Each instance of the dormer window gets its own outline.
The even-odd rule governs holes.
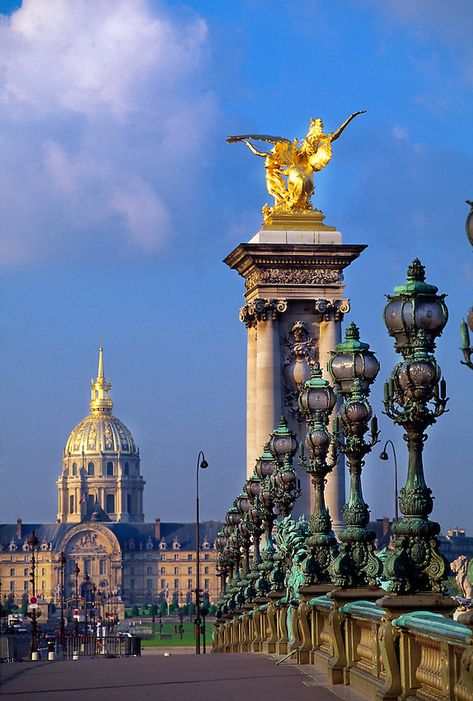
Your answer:
[[[167,545],[165,540],[163,537],[160,541],[159,545],[159,549],[161,550],[165,550],[167,549]]]
[[[94,463],[89,461],[87,469],[87,474],[90,476],[94,476]]]

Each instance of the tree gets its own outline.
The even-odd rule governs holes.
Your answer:
[[[150,611],[150,615],[152,616],[156,616],[158,612],[158,608],[155,602],[151,606]]]
[[[139,616],[139,610],[137,605],[135,604],[134,604],[131,609],[131,616],[135,617]]]

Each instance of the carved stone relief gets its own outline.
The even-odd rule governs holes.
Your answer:
[[[253,270],[245,279],[245,285],[248,290],[259,284],[286,285],[333,285],[341,283],[343,279],[343,274],[341,270],[336,270],[328,268],[266,268]]]
[[[283,313],[287,310],[287,301],[283,299],[265,299],[257,298],[240,309],[240,321],[244,322],[247,328],[255,327],[259,321],[267,321],[267,318],[276,319],[278,314]]]
[[[302,385],[311,377],[311,366],[316,362],[317,358],[315,339],[311,334],[305,321],[296,321],[289,332],[282,340],[284,351],[282,355],[283,361],[283,374],[285,389],[284,403],[289,413],[296,417],[299,422],[303,419],[299,415],[297,398]]]
[[[329,299],[316,299],[314,302],[314,311],[321,316],[324,321],[328,321],[333,320],[338,321],[342,320],[344,314],[348,313],[350,310],[350,305],[349,300],[343,299],[327,300]]]

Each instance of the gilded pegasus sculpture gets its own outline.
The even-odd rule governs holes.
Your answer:
[[[321,118],[311,119],[308,132],[300,144],[298,138],[291,141],[285,137],[277,136],[248,134],[227,137],[227,143],[244,142],[254,155],[265,158],[266,184],[268,192],[274,199],[274,206],[265,205],[262,209],[264,219],[268,220],[273,213],[282,212],[287,213],[313,211],[311,200],[314,190],[313,173],[322,170],[332,159],[332,142],[339,138],[350,122],[357,116],[367,111],[363,110],[351,114],[336,131],[325,134]],[[260,151],[251,142],[253,141],[272,143],[274,147],[269,151]]]

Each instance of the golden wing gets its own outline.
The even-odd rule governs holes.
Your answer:
[[[274,144],[281,143],[292,143],[289,139],[280,136],[262,135],[249,134],[247,135],[243,135],[229,136],[225,139],[227,143],[234,143],[243,141],[248,140],[262,141],[267,142]]]

